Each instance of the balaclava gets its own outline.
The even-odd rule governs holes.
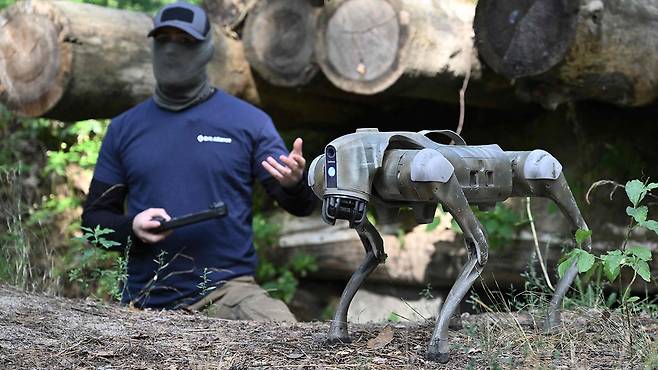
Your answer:
[[[170,41],[158,41],[154,38],[152,42],[153,58],[153,68],[156,84],[154,100],[160,107],[173,111],[179,111],[203,101],[214,91],[208,80],[206,68],[214,53],[214,48],[208,20],[206,14],[199,6],[180,1],[166,6],[159,11],[154,20],[154,27],[148,35],[153,37],[160,28],[171,27],[177,28],[187,33],[198,41],[193,43],[182,43]]]

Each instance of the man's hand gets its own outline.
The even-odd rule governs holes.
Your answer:
[[[151,219],[154,217],[160,216],[169,221],[171,218],[163,208],[149,208],[136,215],[133,220],[132,229],[136,236],[143,242],[149,244],[156,243],[163,240],[171,234],[171,230],[165,232],[157,233],[150,231],[160,225],[160,222]]]
[[[262,162],[262,166],[284,187],[293,187],[299,183],[302,178],[306,161],[302,153],[302,146],[303,142],[301,138],[297,138],[293,144],[293,149],[288,156],[282,155],[279,157],[280,163],[270,156],[267,160]]]

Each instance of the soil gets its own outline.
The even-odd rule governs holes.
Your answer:
[[[223,320],[181,312],[163,311],[142,311],[91,300],[75,300],[23,292],[7,286],[0,286],[0,368],[15,369],[75,369],[86,368],[109,369],[267,369],[272,368],[295,369],[380,369],[541,368],[576,369],[640,368],[651,367],[656,363],[658,322],[646,316],[633,317],[631,335],[625,328],[623,318],[614,312],[591,309],[565,312],[563,327],[551,334],[541,334],[539,319],[528,313],[491,313],[463,317],[463,328],[450,332],[451,356],[449,364],[443,365],[425,359],[426,346],[433,329],[433,322],[406,324],[400,323],[360,325],[350,324],[350,332],[353,340],[350,344],[326,345],[324,338],[329,326],[329,322],[267,323]]]

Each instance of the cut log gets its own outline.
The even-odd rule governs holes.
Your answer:
[[[152,71],[150,42],[146,35],[152,26],[150,16],[140,13],[66,1],[35,1],[18,2],[3,12],[0,21],[0,102],[21,115],[72,121],[90,118],[111,118],[151,96],[155,85]],[[245,58],[242,42],[227,36],[222,28],[214,25],[215,56],[207,68],[211,83],[227,92],[260,106],[289,125],[339,123],[346,124],[356,119],[363,119],[374,104],[361,102],[351,103],[318,95],[270,86],[259,87]]]
[[[383,235],[385,250],[388,256],[385,263],[377,267],[367,281],[374,283],[385,283],[393,285],[426,286],[429,282],[432,286],[444,288],[450,287],[458,276],[467,256],[462,237],[450,229],[450,217],[442,217],[441,223],[434,231],[427,231],[427,225],[418,226],[404,236],[390,235]],[[318,214],[313,217],[297,219],[281,218],[284,222],[278,248],[274,250],[272,257],[276,260],[283,261],[291,260],[298,253],[314,256],[319,269],[309,276],[317,280],[331,280],[346,281],[357,268],[365,256],[364,248],[356,232],[345,223],[338,221],[334,227],[323,223]],[[522,272],[526,270],[533,253],[532,241],[526,235],[523,241],[500,250],[491,251],[488,263],[482,277],[485,283],[491,283],[495,281],[502,286],[523,283]],[[554,247],[549,257],[553,269],[559,257],[560,248]]]
[[[152,26],[149,16],[139,13],[65,1],[34,1],[20,2],[5,10],[0,17],[0,103],[25,116],[50,118],[69,121],[91,118],[110,118],[148,98],[154,89],[149,40],[145,35]],[[229,36],[222,27],[214,24],[215,56],[208,69],[211,82],[226,91],[261,107],[278,122],[284,121],[289,127],[328,124],[339,126],[350,126],[376,121],[378,126],[386,126],[384,113],[413,101],[399,98],[410,98],[420,105],[424,101],[458,102],[462,79],[455,76],[469,69],[458,62],[472,47],[460,52],[452,47],[439,48],[431,42],[438,40],[438,33],[426,39],[432,50],[443,50],[442,56],[451,60],[444,72],[430,76],[422,74],[423,66],[435,65],[433,61],[419,58],[408,65],[414,73],[402,83],[376,96],[357,94],[338,89],[327,79],[315,78],[312,83],[292,89],[274,85],[257,75],[253,76],[241,41]],[[475,74],[470,82],[466,100],[469,104],[488,107],[512,107],[509,81],[481,80]],[[453,30],[470,35],[472,29]]]
[[[0,36],[0,97],[5,105],[23,115],[30,116],[45,116],[66,120],[73,120],[85,117],[111,117],[150,96],[154,88],[150,51],[150,42],[146,36],[152,25],[151,19],[145,14],[65,1],[30,1],[17,3],[3,13]],[[249,69],[242,56],[241,44],[224,36],[221,32],[215,32],[216,62],[209,68],[213,82],[230,93],[255,100],[255,92]]]
[[[384,264],[378,265],[366,282],[388,284],[395,286],[410,286],[423,287],[429,284],[438,288],[449,288],[457,278],[466,259],[467,254],[462,235],[456,233],[450,228],[451,220],[449,215],[443,215],[437,228],[428,232],[427,225],[418,225],[410,232],[397,235],[382,235],[388,257]],[[365,257],[364,248],[355,230],[349,228],[347,222],[339,221],[333,226],[324,224],[319,214],[299,219],[288,216],[277,217],[277,221],[282,223],[282,234],[277,247],[272,250],[270,258],[280,262],[291,261],[297,253],[315,257],[318,269],[310,274],[310,278],[316,281],[347,281]],[[489,286],[507,287],[511,286],[522,287],[527,280],[522,274],[528,271],[528,266],[532,263],[539,279],[543,279],[540,266],[536,259],[534,240],[529,227],[519,230],[509,244],[490,249],[488,262],[481,276],[482,282]],[[569,225],[561,215],[550,211],[551,201],[534,198],[533,208],[542,256],[554,284],[557,279],[557,271],[562,249],[566,245],[572,245],[569,234]],[[618,237],[605,240],[597,240],[593,246],[597,255],[607,250],[619,248]],[[656,249],[655,241],[642,240],[647,236],[639,236],[634,242]],[[641,282],[633,287],[638,291],[655,291],[655,287]],[[658,267],[658,261],[652,261],[652,268]],[[612,228],[609,224],[600,226]]]
[[[260,76],[270,83],[277,86],[298,86],[307,84],[317,73],[319,69],[313,58],[313,51],[315,28],[319,8],[312,5],[309,0],[273,0],[259,2],[249,13],[243,32],[243,39],[247,59],[252,68],[256,70]]]
[[[202,6],[208,15],[211,22],[224,28],[232,31],[239,27],[244,20],[250,10],[259,0],[203,0]]]
[[[546,107],[553,108],[563,102],[573,100],[595,100],[625,106],[640,106],[652,103],[658,96],[658,57],[655,42],[658,37],[658,9],[655,2],[610,0],[611,1],[591,0],[556,1],[532,0],[480,0],[477,5],[474,27],[477,47],[484,62],[495,71],[511,79],[518,79],[518,92],[522,98],[539,102]]]
[[[260,76],[270,83],[277,86],[298,86],[307,84],[317,73],[319,69],[313,58],[314,40],[314,35],[319,7],[314,7],[309,0],[271,0],[259,2],[249,13],[243,32],[243,39],[246,57],[252,68],[256,70]]]
[[[336,86],[344,90],[361,94],[374,94],[386,90],[403,76],[461,80],[469,71],[476,80],[480,75],[480,66],[472,43],[472,22],[474,11],[474,3],[457,0],[437,2],[421,2],[410,0],[341,0],[328,3],[319,16],[316,43],[316,55],[323,72]]]
[[[67,2],[34,1],[18,3],[3,13],[0,28],[0,96],[6,106],[28,116],[38,116],[54,107],[71,88],[70,82],[77,87],[82,87],[83,93],[79,95],[79,103],[87,100],[84,94],[91,91],[84,81],[89,72],[88,68],[108,69],[95,79],[93,90],[109,90],[116,94],[127,87],[143,94],[148,93],[144,86],[152,87],[152,76],[141,73],[145,68],[142,64],[134,65],[133,60],[139,59],[139,53],[146,52],[125,35],[148,32],[149,18],[144,14],[118,12],[90,5],[74,6]],[[88,11],[86,19],[102,14],[87,26],[94,35],[102,35],[112,31],[112,39],[124,44],[128,52],[106,54],[113,47],[106,44],[102,38],[86,39],[83,34],[77,33],[77,22]],[[89,44],[94,50],[81,52],[90,59],[88,63],[78,63],[74,55],[81,44]],[[116,81],[122,65],[137,73],[130,76],[130,81]],[[94,103],[93,98],[88,101],[93,105],[121,105],[121,94],[117,94],[115,100]],[[80,76],[73,83],[70,77],[78,68]],[[78,108],[84,110],[89,106],[81,103]],[[120,87],[116,92],[117,82]]]

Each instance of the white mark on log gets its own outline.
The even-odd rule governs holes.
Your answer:
[[[362,75],[365,75],[366,71],[366,67],[363,63],[359,63],[356,69],[357,72]]]
[[[399,15],[399,21],[400,25],[408,25],[410,22],[410,15],[408,11],[402,10]]]
[[[603,2],[599,0],[593,0],[595,1],[591,1],[584,6],[583,9],[585,11],[591,13],[602,10],[604,6]]]
[[[103,39],[101,36],[92,36],[94,37],[90,37],[87,39],[87,43],[88,45],[97,46],[104,46]]]

